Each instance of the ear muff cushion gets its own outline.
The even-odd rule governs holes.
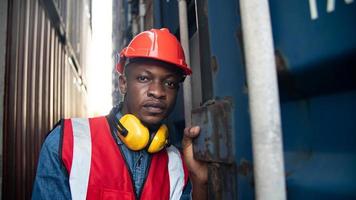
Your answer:
[[[131,114],[127,114],[123,116],[122,116],[120,120],[120,122],[125,128],[128,132],[126,136],[124,136],[120,134],[119,135],[120,138],[127,147],[132,150],[140,150],[146,147],[149,141],[149,130],[142,124],[138,118]]]
[[[147,150],[150,153],[155,153],[163,149],[168,143],[168,127],[164,124],[160,126],[160,127],[156,133],[151,141]]]

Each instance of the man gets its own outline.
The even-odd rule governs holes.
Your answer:
[[[70,119],[62,120],[47,137],[41,151],[32,197],[34,199],[181,199],[183,191],[187,182],[187,169],[192,185],[192,199],[207,199],[207,166],[193,158],[192,139],[199,134],[199,127],[189,127],[185,129],[182,143],[183,155],[172,145],[167,145],[168,141],[167,127],[163,123],[174,107],[180,83],[184,81],[184,77],[192,73],[185,62],[183,50],[176,38],[166,29],[153,29],[141,33],[134,38],[127,47],[120,52],[120,61],[117,66],[117,70],[120,74],[119,82],[120,90],[124,97],[123,101],[118,107],[114,107],[109,116],[86,119]]]

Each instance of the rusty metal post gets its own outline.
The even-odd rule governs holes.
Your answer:
[[[247,76],[249,95],[249,102],[251,117],[252,134],[254,169],[256,192],[256,200],[279,200],[286,199],[283,155],[282,144],[282,136],[277,78],[275,64],[274,52],[271,23],[269,9],[268,0],[240,0],[240,5],[243,35],[244,46],[246,62]]]
[[[189,41],[188,29],[187,10],[187,5],[186,0],[178,0],[179,6],[179,15],[180,33],[180,37],[181,43],[184,51],[186,62],[190,67],[190,62]],[[191,124],[191,120],[192,100],[191,77],[189,75],[185,80],[183,85],[184,95],[184,104],[185,122],[186,126],[190,126]]]

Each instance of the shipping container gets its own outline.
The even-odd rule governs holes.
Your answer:
[[[2,148],[2,199],[30,199],[40,148],[47,134],[60,119],[66,117],[78,117],[86,115],[86,65],[87,47],[91,32],[91,25],[90,18],[91,6],[90,1],[51,0],[47,1],[37,0],[15,1],[1,1],[2,10],[7,14],[5,31],[1,33],[1,37],[6,43],[4,50],[6,57],[0,62],[4,62],[4,74],[2,78],[4,91],[3,106]]]
[[[285,191],[288,199],[356,199],[356,134],[356,11],[356,3],[351,0],[337,1],[331,0],[319,1],[315,0],[301,1],[269,0],[269,5],[268,14],[270,15],[273,40],[275,71],[278,77],[279,104],[281,120],[282,136],[276,139],[282,140],[283,148]],[[256,179],[255,159],[253,155],[252,122],[250,104],[251,86],[247,77],[246,50],[244,44],[246,37],[242,23],[242,1],[187,0],[190,64],[193,71],[192,80],[192,114],[193,122],[202,125],[202,132],[194,145],[196,157],[209,162],[209,199],[255,199],[260,186]],[[144,29],[167,27],[179,38],[181,29],[179,22],[179,1],[170,0],[134,1],[116,0],[125,18],[125,23],[118,31],[126,33],[120,35],[118,48],[124,47],[136,32],[140,19],[140,10],[147,7],[146,13],[154,13],[144,15]],[[185,121],[183,96],[181,91],[176,107],[170,118],[175,126],[172,137],[179,143]],[[265,99],[267,104],[271,99]],[[114,49],[114,53],[121,49]]]

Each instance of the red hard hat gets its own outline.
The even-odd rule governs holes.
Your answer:
[[[120,57],[119,61],[116,66],[117,71],[122,74],[124,69],[125,62],[127,58],[149,58],[158,60],[173,64],[183,71],[184,75],[190,75],[192,72],[185,62],[185,58],[183,50],[179,42],[173,34],[172,35],[166,27],[161,29],[152,29],[148,31],[143,32],[134,37],[127,47],[123,49],[120,53]]]

